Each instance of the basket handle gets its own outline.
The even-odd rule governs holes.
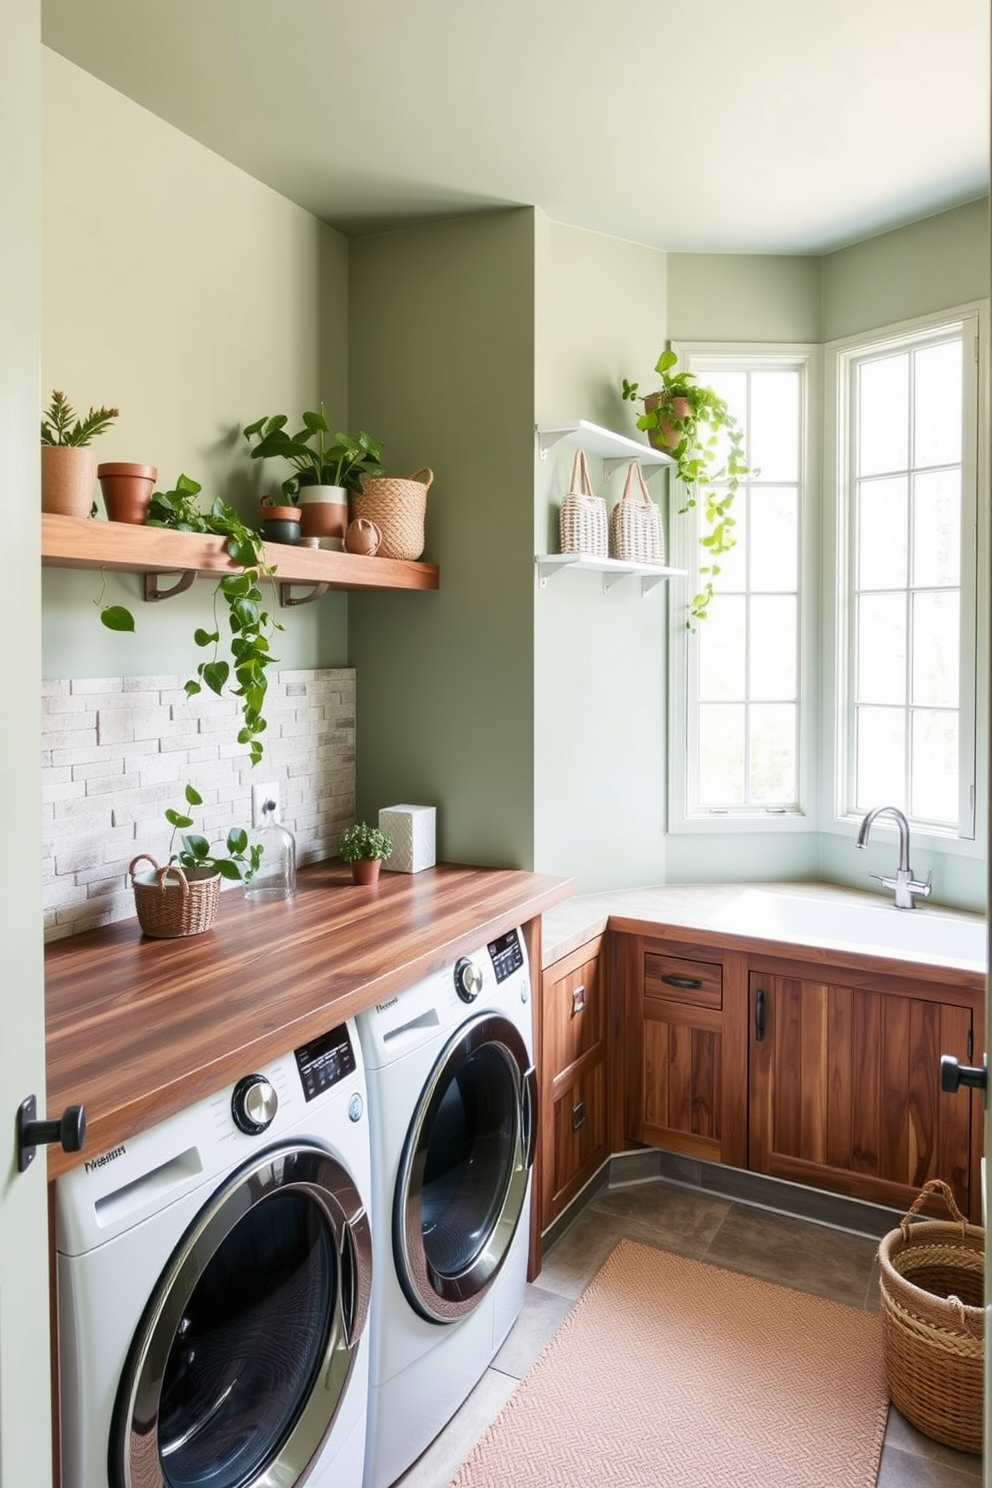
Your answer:
[[[136,866],[143,861],[150,863],[153,870],[156,874],[159,872],[159,866],[157,862],[147,854],[140,854],[132,859],[129,865],[128,872],[133,884]]]
[[[420,481],[421,477],[426,476],[426,480],[422,482],[428,490],[433,482],[434,476],[433,471],[428,467],[421,467],[406,478],[415,481]]]
[[[569,493],[593,497],[594,493],[592,488],[586,456],[584,450],[579,449],[574,454],[569,485]]]
[[[967,1221],[957,1205],[952,1190],[944,1180],[934,1179],[926,1183],[900,1224],[904,1239],[908,1238],[912,1218],[919,1213],[929,1197],[936,1194],[942,1198],[954,1222],[960,1222],[963,1237],[967,1229]]]
[[[630,462],[627,470],[621,502],[635,499],[632,487],[636,484],[639,488],[639,496],[640,504],[651,506],[651,500],[640,463],[636,459]]]

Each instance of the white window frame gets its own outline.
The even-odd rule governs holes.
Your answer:
[[[805,372],[802,412],[802,484],[806,500],[800,511],[799,596],[799,631],[800,705],[797,756],[797,808],[792,810],[754,809],[712,812],[690,809],[689,786],[698,720],[695,689],[696,633],[686,628],[688,599],[699,590],[698,565],[706,558],[698,540],[698,523],[678,514],[686,495],[670,474],[668,502],[670,563],[688,570],[688,577],[670,580],[669,660],[670,664],[668,830],[671,834],[719,835],[811,831],[816,805],[815,751],[819,733],[818,704],[819,576],[815,538],[820,528],[819,501],[820,446],[817,415],[820,405],[821,346],[803,343],[749,343],[671,342],[680,368],[696,372],[705,381],[703,366],[715,364],[725,370],[800,368]]]
[[[988,499],[988,419],[982,416],[988,405],[989,303],[982,300],[827,343],[824,349],[824,616],[834,615],[834,625],[825,624],[823,639],[820,831],[848,837],[862,814],[845,806],[849,796],[849,722],[847,714],[850,667],[850,566],[852,506],[849,451],[850,373],[853,358],[916,339],[960,323],[975,335],[975,353],[965,359],[966,379],[963,395],[972,408],[970,436],[962,453],[961,692],[960,723],[961,743],[959,828],[939,828],[929,823],[911,822],[914,842],[924,849],[978,858],[985,853],[988,755],[988,685],[985,667],[979,668],[980,637],[989,635],[989,582],[978,577],[987,573],[989,544]]]

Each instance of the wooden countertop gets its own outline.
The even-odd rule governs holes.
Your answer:
[[[247,904],[239,890],[222,893],[216,926],[204,934],[171,941],[144,938],[135,919],[52,943],[46,953],[47,1115],[54,1118],[70,1103],[86,1106],[87,1132],[83,1154],[65,1154],[56,1146],[47,1148],[49,1178],[145,1129],[381,1000],[392,995],[510,929],[537,918],[572,892],[570,880],[518,871],[443,864],[413,875],[384,873],[375,887],[352,886],[350,869],[336,860],[300,870],[295,900]]]

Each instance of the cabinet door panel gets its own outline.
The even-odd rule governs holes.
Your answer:
[[[607,1154],[606,1131],[606,1062],[600,1062],[585,1071],[555,1095],[554,1112],[554,1149],[552,1195],[552,1210],[556,1213],[570,1200]]]
[[[670,1149],[719,1160],[721,1129],[721,1037],[718,1027],[700,1027],[697,1014],[693,1020],[651,1017],[643,1024],[643,1124],[638,1138]]]
[[[545,1000],[545,1016],[551,1020],[551,1067],[556,1074],[566,1069],[603,1039],[605,1028],[605,1003],[601,970],[601,957],[597,955],[571,970],[554,981]]]

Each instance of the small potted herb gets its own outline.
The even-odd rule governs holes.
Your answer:
[[[86,416],[79,419],[63,392],[55,390],[41,420],[41,511],[53,514],[87,518],[94,507],[94,490],[97,478],[97,456],[89,447],[93,439],[106,431],[119,415],[118,408],[90,408]]]
[[[374,883],[378,878],[382,860],[390,856],[394,845],[390,836],[364,822],[359,822],[346,829],[340,838],[339,853],[342,859],[352,865],[353,882],[363,884]]]

